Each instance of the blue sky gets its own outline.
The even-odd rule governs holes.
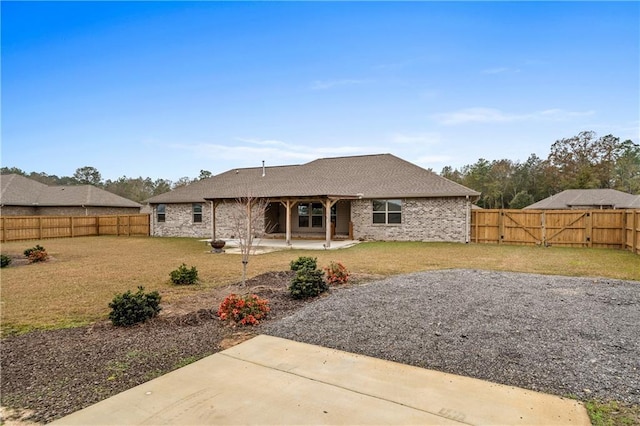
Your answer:
[[[176,180],[183,176],[196,177],[202,168],[216,174],[232,168],[302,163],[321,157],[389,152],[439,173],[445,165],[457,167],[476,162],[479,158],[525,160],[532,152],[545,159],[553,142],[587,129],[639,142],[640,90],[640,3],[634,2],[217,2],[1,2],[2,165],[67,177],[83,166],[95,166],[105,179],[140,176]]]

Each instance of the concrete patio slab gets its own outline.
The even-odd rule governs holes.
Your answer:
[[[53,423],[59,425],[151,425],[211,425],[248,424],[292,425],[297,424],[354,425],[392,424],[397,425],[590,425],[586,411],[580,402],[509,386],[438,372],[269,336],[259,336],[234,347],[213,355],[72,414]]]
[[[346,248],[353,246],[361,242],[357,240],[341,240],[331,241],[330,247],[327,249],[325,240],[294,240],[288,245],[285,240],[275,239],[265,239],[256,240],[255,250],[255,254],[261,254],[275,251],[286,250],[334,250]],[[232,254],[240,253],[237,240],[226,240],[225,252]]]

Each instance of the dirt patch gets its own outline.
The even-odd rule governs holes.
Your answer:
[[[41,262],[33,262],[35,263],[30,262],[28,258],[21,254],[13,254],[9,254],[5,254],[11,258],[11,263],[4,268],[9,268],[20,267],[28,265],[36,264],[41,263],[56,262],[57,260],[54,256],[48,255],[46,260]]]
[[[242,342],[261,332],[262,324],[255,327],[233,327],[217,318],[217,307],[229,293],[254,293],[269,300],[271,310],[267,322],[285,317],[310,302],[292,299],[287,292],[292,272],[269,272],[248,280],[246,286],[232,285],[188,296],[168,305],[164,305],[160,315],[147,323],[125,328],[115,327],[106,320],[85,327],[48,331],[38,331],[3,339],[1,350],[1,371],[2,406],[19,410],[3,410],[2,421],[20,421],[49,422],[204,357]]]
[[[31,422],[47,423],[209,355],[233,346],[261,333],[265,324],[286,317],[315,300],[296,300],[289,297],[288,287],[294,273],[290,271],[278,271],[263,274],[248,280],[246,286],[234,285],[217,288],[184,297],[169,304],[162,304],[162,310],[159,316],[143,324],[125,328],[113,326],[106,320],[84,327],[47,331],[37,331],[18,336],[2,339],[0,363],[1,404],[3,408],[0,419],[5,424]],[[271,311],[264,323],[254,327],[231,326],[217,318],[217,307],[229,293],[253,293],[269,300]],[[372,280],[375,276],[354,274],[348,287]]]

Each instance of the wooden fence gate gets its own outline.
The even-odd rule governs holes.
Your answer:
[[[575,247],[590,247],[625,249],[640,254],[640,210],[488,210],[472,210],[471,242],[486,243]]]

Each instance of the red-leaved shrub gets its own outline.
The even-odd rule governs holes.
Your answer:
[[[221,320],[229,320],[241,325],[254,325],[258,324],[260,320],[264,318],[270,310],[267,299],[260,299],[256,294],[241,296],[234,294],[229,294],[220,305],[218,311],[218,315]]]
[[[344,284],[348,281],[349,273],[345,266],[341,263],[332,261],[328,266],[324,268],[327,278],[328,283],[333,285],[338,284]]]

